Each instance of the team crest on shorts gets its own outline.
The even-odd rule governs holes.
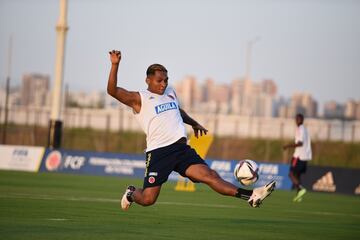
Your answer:
[[[151,184],[155,183],[155,177],[151,176],[150,178],[149,176],[148,182]]]

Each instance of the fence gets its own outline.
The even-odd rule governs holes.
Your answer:
[[[211,132],[215,135],[222,136],[231,136],[247,138],[286,139],[291,139],[294,137],[295,125],[294,119],[278,118],[270,118],[239,116],[235,115],[190,113],[191,116],[207,128]],[[70,108],[65,109],[62,114],[63,118],[63,123],[65,128],[85,128],[104,129],[114,131],[128,130],[135,131],[142,131],[129,108],[120,107],[109,109],[92,109]],[[305,119],[305,125],[308,129],[313,140],[326,140],[335,141],[356,142],[360,141],[360,121],[322,120],[324,119]],[[49,108],[12,107],[8,113],[8,122],[11,123],[25,125],[48,126],[51,112]],[[0,107],[0,123],[4,123],[4,109]]]

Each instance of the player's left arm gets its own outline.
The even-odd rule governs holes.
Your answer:
[[[208,130],[201,125],[196,121],[189,116],[183,109],[179,108],[181,116],[183,120],[183,122],[189,125],[191,125],[194,131],[195,137],[199,138],[198,137],[200,133],[200,136],[205,135],[206,135],[208,131]]]

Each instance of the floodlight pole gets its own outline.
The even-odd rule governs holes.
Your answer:
[[[2,144],[6,144],[7,139],[7,131],[8,119],[9,103],[10,85],[11,66],[12,48],[12,36],[11,34],[9,39],[8,56],[8,71],[6,80],[6,84],[5,103],[5,114],[4,125],[2,135]]]
[[[60,116],[61,111],[62,95],[62,87],[64,62],[65,48],[65,41],[66,33],[68,29],[66,17],[67,17],[67,0],[60,0],[60,14],[58,22],[56,26],[57,37],[56,44],[56,50],[55,73],[55,77],[54,82],[52,103],[51,114],[51,118],[49,123],[48,142],[48,147],[53,148],[61,148],[62,130],[62,122]]]

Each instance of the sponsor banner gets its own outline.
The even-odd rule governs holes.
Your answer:
[[[318,192],[333,192],[347,194],[351,194],[360,195],[360,169],[352,169],[338,168],[328,167],[308,166],[307,171],[303,177],[302,183],[307,189]]]
[[[253,186],[258,187],[263,186],[272,180],[276,180],[276,189],[279,189],[290,190],[292,186],[292,184],[288,176],[289,170],[289,166],[290,165],[286,164],[266,163],[258,162],[259,168],[259,180]]]
[[[144,175],[145,163],[143,155],[133,155],[109,153],[91,152],[67,150],[53,150],[47,149],[45,153],[41,164],[40,171],[49,172],[56,172],[75,173],[95,175],[127,176],[136,177],[143,177]]]
[[[0,145],[0,169],[7,170],[27,171],[34,172],[40,171],[45,172],[59,172],[98,175],[126,176],[131,177],[143,178],[145,169],[145,155],[91,152],[68,150],[56,150],[46,149],[42,147],[23,146],[7,145]],[[332,192],[357,195],[360,195],[360,169],[351,169],[326,167],[308,166],[306,174],[302,178],[302,184],[309,190],[319,192]],[[291,190],[291,182],[288,176],[289,164],[264,163],[257,161],[259,168],[259,180],[252,187],[262,186],[272,180],[276,180],[278,189]],[[224,179],[236,185],[241,185],[233,176],[234,168],[238,161],[218,160],[205,160],[209,167],[216,171]],[[169,177],[169,181],[177,181],[180,175],[174,172]]]
[[[74,173],[98,175],[103,175],[124,176],[142,178],[144,177],[145,167],[145,155],[109,153],[90,152],[67,150],[54,150],[46,149],[40,169],[40,171],[51,172],[57,172]],[[259,179],[252,187],[262,186],[272,180],[276,180],[278,189],[290,189],[291,185],[289,178],[287,177],[289,167],[285,164],[277,164],[257,162],[259,166]],[[219,175],[224,179],[236,185],[241,185],[233,176],[234,168],[238,161],[220,160],[205,160],[209,167],[218,172]],[[177,181],[180,175],[174,172],[168,178],[169,181]]]
[[[7,170],[25,171],[32,172],[37,172],[39,168],[45,149],[44,147],[23,146],[13,145],[0,145],[0,169]]]

